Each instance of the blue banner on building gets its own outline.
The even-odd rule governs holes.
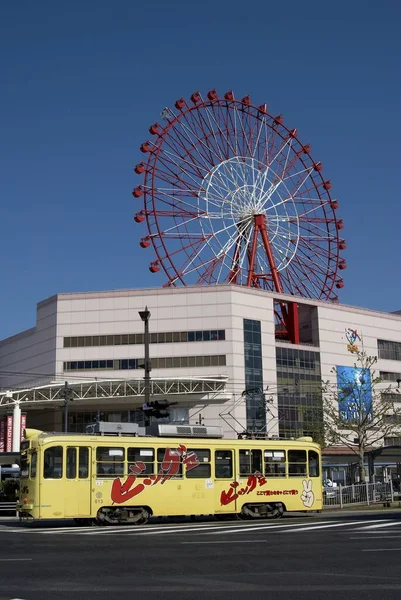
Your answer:
[[[344,421],[351,422],[359,421],[367,415],[370,420],[372,417],[372,387],[370,370],[355,367],[341,366],[337,366],[337,381],[339,405],[339,415]]]

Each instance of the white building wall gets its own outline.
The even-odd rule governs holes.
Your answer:
[[[47,382],[54,378],[56,363],[56,335],[57,313],[57,298],[53,297],[38,304],[36,318],[36,327],[6,339],[0,342],[0,388],[6,388],[21,387],[37,381]]]
[[[151,358],[163,357],[221,355],[226,355],[226,366],[190,367],[183,369],[152,369],[152,378],[211,376],[228,376],[227,390],[232,399],[223,406],[210,405],[206,408],[196,407],[190,413],[194,421],[198,420],[200,411],[204,424],[223,425],[226,436],[239,429],[236,420],[246,426],[246,401],[241,395],[245,388],[244,341],[244,318],[261,321],[263,356],[263,380],[267,398],[272,397],[273,403],[269,406],[268,429],[272,435],[278,434],[277,403],[276,349],[274,331],[274,297],[293,302],[294,298],[256,290],[232,286],[114,291],[76,294],[61,294],[38,304],[36,327],[0,342],[0,388],[9,388],[56,377],[60,380],[141,378],[144,372],[140,370],[96,370],[64,372],[63,366],[66,361],[144,358],[143,345],[131,345],[64,348],[64,337],[137,333],[143,333],[144,329],[138,312],[147,306],[151,313],[150,332],[225,330],[225,341],[150,344]],[[343,365],[353,365],[355,357],[348,352],[345,328],[357,329],[363,337],[365,350],[377,356],[377,338],[401,342],[401,316],[339,305],[330,305],[316,301],[297,299],[300,304],[315,307],[309,327],[313,330],[316,346],[291,346],[295,348],[320,351],[322,379],[333,379],[332,367]],[[401,372],[401,361],[378,360],[377,370]],[[302,318],[307,321],[304,310]],[[222,413],[228,423],[221,418]]]

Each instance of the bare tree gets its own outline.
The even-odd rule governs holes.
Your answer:
[[[362,483],[366,480],[365,465],[365,456],[367,448],[383,443],[384,438],[400,434],[401,428],[401,411],[396,404],[396,391],[391,384],[384,388],[382,380],[377,377],[373,368],[377,361],[377,357],[368,355],[364,350],[353,349],[349,351],[356,356],[353,367],[335,367],[330,371],[336,375],[336,381],[323,382],[323,418],[325,441],[327,445],[341,444],[346,446],[358,457],[359,471],[359,478]]]

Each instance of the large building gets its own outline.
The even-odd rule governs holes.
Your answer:
[[[305,299],[296,299],[297,312],[295,344],[277,337],[276,306],[292,306],[295,298],[229,284],[213,287],[146,289],[84,293],[59,294],[37,304],[36,326],[0,342],[0,450],[12,449],[11,411],[18,420],[20,409],[28,426],[52,430],[63,430],[65,416],[69,431],[81,432],[97,418],[110,421],[144,421],[144,326],[138,313],[148,306],[150,313],[151,400],[167,400],[171,403],[169,420],[177,423],[221,426],[226,437],[235,437],[245,430],[283,437],[312,434],[321,414],[320,381],[333,379],[332,367],[337,366],[352,367],[355,358],[349,351],[349,330],[357,330],[367,352],[378,356],[377,369],[383,379],[397,387],[401,378],[401,314],[393,314]],[[14,427],[14,447],[18,445],[19,431]]]

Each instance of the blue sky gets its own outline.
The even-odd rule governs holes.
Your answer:
[[[370,2],[256,2],[205,0],[198,2],[155,1],[149,2],[90,0],[65,2],[22,0],[0,4],[0,169],[1,251],[0,340],[35,324],[36,302],[58,292],[162,286],[163,274],[153,275],[147,270],[154,251],[140,249],[138,241],[147,231],[131,221],[141,202],[132,198],[131,190],[139,181],[131,168],[143,158],[138,146],[149,137],[148,126],[159,119],[162,108],[198,89],[204,93],[215,87],[221,94],[232,88],[238,97],[250,93],[255,104],[266,103],[273,114],[283,113],[286,125],[297,128],[302,141],[310,142],[315,157],[323,162],[325,175],[333,182],[332,194],[340,201],[339,216],[344,219],[348,249],[343,254],[348,264],[340,297],[341,302],[383,310],[401,309],[401,280],[399,274],[401,207],[400,198],[400,106],[401,5],[398,1]]]

